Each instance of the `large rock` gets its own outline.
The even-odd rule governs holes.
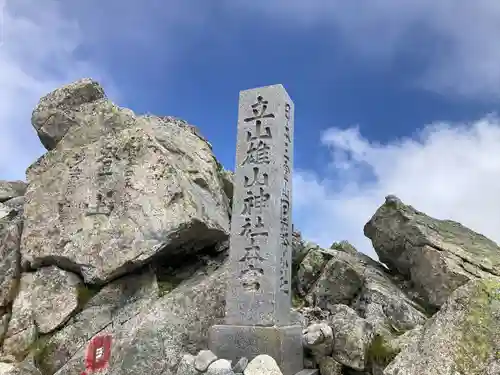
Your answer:
[[[0,214],[0,304],[0,308],[7,306],[13,299],[17,291],[21,272],[21,264],[20,243],[23,226],[22,217],[22,210],[18,210],[12,209],[6,205],[0,203]]]
[[[447,302],[441,308],[424,326],[420,331],[418,339],[413,339],[387,367],[384,371],[384,375],[436,375],[455,375],[459,374],[470,375],[494,374],[498,372],[500,361],[499,357],[500,349],[500,278],[495,277],[471,281],[454,291]]]
[[[0,362],[0,375],[43,375],[37,368],[32,365],[25,363],[18,363],[20,364],[5,362]]]
[[[39,337],[33,351],[30,353],[39,368],[43,369],[44,373],[53,374],[62,367],[85,346],[90,339],[109,326],[118,328],[126,322],[154,303],[159,297],[160,293],[155,274],[147,269],[142,273],[125,276],[103,287],[100,291],[84,288],[80,289],[79,296],[79,301],[81,312],[71,318],[65,326],[53,334]]]
[[[186,254],[213,245],[228,237],[229,220],[227,200],[214,155],[206,142],[187,128],[152,116],[136,116],[132,111],[120,108],[106,100],[97,100],[78,106],[77,122],[67,129],[63,139],[58,142],[57,147],[40,158],[27,172],[29,186],[25,196],[25,221],[22,242],[22,256],[35,268],[47,264],[54,264],[81,274],[86,283],[103,284],[150,261],[155,256],[162,254]]]
[[[95,81],[89,78],[85,78],[57,89],[41,98],[32,115],[32,124],[37,132],[42,143],[48,151],[55,148],[57,144],[64,136],[70,127],[78,125],[78,117],[80,113],[80,105],[90,103],[105,98],[105,93],[101,86]]]
[[[428,317],[423,313],[423,309],[403,293],[392,280],[390,276],[382,266],[364,254],[352,251],[347,252],[331,249],[323,249],[309,245],[309,250],[307,254],[299,265],[295,282],[298,295],[303,297],[308,305],[319,307],[324,310],[328,310],[336,304],[343,304],[353,307],[360,316],[364,318],[372,324],[377,332],[388,334],[398,334],[424,323]]]
[[[0,203],[2,203],[13,198],[23,196],[26,190],[27,186],[26,182],[20,181],[10,181],[0,180]]]
[[[344,305],[336,305],[333,309],[333,314],[330,320],[334,336],[333,345],[333,352],[332,356],[336,361],[356,370],[364,370],[367,363],[366,352],[373,338],[373,326],[367,321],[359,317],[355,311]]]
[[[485,237],[455,222],[448,220],[438,220],[430,217],[405,204],[395,196],[387,196],[385,202],[377,211],[364,228],[365,235],[370,238],[381,262],[385,263],[388,267],[404,276],[410,283],[422,300],[427,302],[431,310],[439,308],[455,289],[472,279],[494,275],[500,275],[500,248],[497,244]]]
[[[226,280],[228,276],[227,265],[208,275],[200,273],[183,282],[170,293],[152,303],[149,303],[133,316],[128,316],[119,322],[115,320],[113,324],[109,324],[99,330],[100,334],[111,334],[113,338],[112,345],[112,353],[107,372],[108,375],[124,375],[142,373],[150,375],[171,375],[176,374],[176,369],[184,352],[194,354],[207,347],[207,336],[208,328],[214,324],[221,324],[224,313],[224,305]],[[75,353],[71,356],[69,360],[56,374],[65,375],[81,373],[82,365],[85,355],[85,345],[80,345]]]
[[[38,333],[43,334],[49,333],[60,327],[68,320],[78,307],[78,289],[81,285],[81,280],[75,275],[54,267],[50,267],[41,269],[34,273],[26,273],[22,276],[18,293],[12,307],[12,313],[3,347],[4,352],[13,355],[18,358],[22,358],[35,340]]]

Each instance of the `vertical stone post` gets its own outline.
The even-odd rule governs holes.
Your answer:
[[[225,325],[213,326],[210,331],[210,349],[220,357],[235,361],[244,356],[250,360],[258,354],[268,354],[276,360],[285,375],[291,375],[303,369],[302,328],[291,321],[291,289],[292,229],[291,218],[294,105],[282,85],[274,85],[240,92],[239,104],[236,161],[230,243],[230,264],[231,270],[226,297]]]

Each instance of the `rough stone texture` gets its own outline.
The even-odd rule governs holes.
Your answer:
[[[63,138],[70,127],[79,125],[78,118],[81,111],[85,111],[79,106],[100,100],[105,98],[105,92],[98,83],[89,78],[85,78],[72,83],[57,89],[41,98],[33,112],[31,121],[42,143],[48,151],[55,148],[58,142]]]
[[[47,267],[32,273],[26,273],[22,275],[19,290],[12,307],[12,314],[6,334],[3,348],[4,352],[22,358],[30,346],[35,341],[37,333],[45,334],[51,332],[64,324],[68,320],[78,307],[78,290],[82,281],[75,275],[54,267]]]
[[[225,259],[228,254],[229,203],[235,189],[246,181],[234,177],[215,160],[209,143],[192,124],[170,117],[139,116],[108,101],[98,83],[83,79],[44,97],[33,113],[33,122],[49,151],[28,170],[29,190],[24,183],[0,181],[0,375],[67,375],[82,374],[87,344],[95,335],[112,334],[112,355],[106,375],[197,375],[193,355],[207,348],[209,327],[223,323],[227,278],[235,279],[235,274]],[[280,349],[276,359],[308,368],[299,375],[318,374],[317,366],[330,375],[403,375],[499,375],[499,280],[489,279],[462,286],[430,321],[426,322],[459,284],[498,272],[499,246],[456,223],[432,219],[391,197],[367,225],[367,232],[388,268],[357,251],[346,241],[336,242],[327,250],[306,241],[291,225],[293,309],[283,309],[297,334],[283,339],[286,328],[259,327],[264,334],[254,336]],[[206,368],[210,374],[249,373],[245,366],[230,368],[242,355],[233,358],[222,357]],[[302,356],[301,327],[305,328],[306,355],[315,350],[316,361],[306,356],[302,364],[297,359]],[[74,274],[83,275],[88,284],[71,287]],[[61,288],[57,298],[44,296],[55,283]],[[249,349],[242,341],[237,346],[233,337],[218,342]],[[282,370],[286,375],[298,375],[285,366]],[[98,202],[106,211],[94,212]],[[272,303],[272,295],[261,299]],[[23,262],[20,248],[21,231]]]
[[[367,349],[373,338],[373,330],[371,325],[365,320],[359,317],[356,312],[347,306],[337,305],[330,320],[330,322],[333,332],[333,353],[332,357],[337,361],[356,370],[363,370],[366,366],[366,355]]]
[[[332,328],[325,322],[320,323],[316,323],[309,326],[303,333],[303,341],[304,347],[310,350],[313,356],[317,363],[319,363],[321,359],[332,354],[333,346],[333,333]]]
[[[347,261],[337,258],[332,258],[322,267],[320,275],[305,299],[312,305],[318,306],[322,308],[327,308],[327,306],[340,303],[343,304],[348,304],[359,294],[364,282],[363,274],[361,273]],[[314,252],[318,253],[319,249]]]
[[[249,361],[248,360],[246,357],[241,357],[234,365],[232,369],[235,373],[243,373],[243,372],[247,366]]]
[[[316,246],[309,246],[309,251],[298,267],[296,279],[296,288],[299,296],[304,296],[306,303],[313,307],[321,307],[321,314],[316,318],[306,311],[306,315],[318,322],[328,318],[320,315],[336,304],[346,304],[352,306],[358,313],[362,317],[368,321],[379,331],[389,335],[394,333],[398,334],[425,322],[427,317],[423,312],[423,308],[414,302],[400,290],[385,269],[379,264],[364,254],[357,252],[347,252],[330,249],[322,249]]]
[[[262,374],[271,375],[283,375],[275,360],[271,356],[267,355],[260,355],[251,360],[244,372],[244,375],[264,375]]]
[[[331,357],[326,357],[321,360],[319,364],[320,374],[323,375],[342,375],[342,371],[343,365],[336,361]]]
[[[8,213],[12,211],[13,210],[17,212],[23,212],[24,203],[25,201],[24,196],[20,196],[8,200],[0,204],[3,209],[4,210]],[[1,218],[5,215],[0,214]],[[2,211],[1,208],[0,211]]]
[[[340,242],[334,242],[331,246],[330,248],[334,250],[343,251],[350,254],[356,255],[358,252],[356,248],[347,241],[344,240]]]
[[[23,225],[22,220],[22,210],[11,209],[4,205],[5,209],[5,214],[0,216],[0,307],[4,307],[13,300],[17,291],[21,270],[21,265],[20,244]]]
[[[155,275],[148,271],[138,275],[134,274],[123,277],[105,286],[99,292],[83,288],[79,292],[82,311],[70,319],[65,326],[39,345],[36,352],[32,353],[38,365],[48,373],[54,373],[62,367],[85,346],[91,338],[107,327],[118,327],[145,310],[159,298],[159,290]]]
[[[20,181],[10,181],[0,180],[0,203],[2,203],[13,198],[23,196],[26,190],[27,186],[26,182]]]
[[[217,360],[217,356],[209,350],[201,350],[195,358],[195,360],[194,365],[197,371],[203,372],[207,370],[207,369],[210,365],[211,364]]]
[[[245,356],[251,361],[262,353],[271,356],[278,364],[284,375],[292,375],[304,368],[303,366],[302,326],[296,326],[264,327],[256,326],[219,325],[211,327],[210,334],[210,347],[219,357],[228,359],[234,362],[240,357]]]
[[[233,195],[234,191],[234,172],[227,170],[222,170],[220,171],[220,175],[223,181],[223,188],[226,195],[228,199],[232,202]]]
[[[228,237],[229,222],[227,202],[217,170],[217,163],[209,146],[190,131],[152,116],[136,116],[132,111],[120,108],[105,99],[78,106],[78,123],[70,127],[54,149],[43,156],[27,170],[29,186],[25,196],[25,221],[22,243],[22,256],[36,268],[45,264],[55,264],[82,275],[86,283],[103,284],[146,263],[159,254],[193,252],[214,244]]]
[[[230,260],[235,276],[229,280],[226,313],[226,325],[259,325],[266,326],[290,324],[291,295],[292,234],[291,209],[292,192],[291,173],[293,169],[293,103],[282,85],[273,85],[240,92],[238,123],[237,159],[236,164],[233,203],[233,213],[231,221],[231,237]]]
[[[177,370],[176,375],[198,375],[199,373],[195,368],[194,364],[195,358],[193,355],[189,354],[184,354],[182,358],[179,363]]]
[[[320,375],[319,370],[317,369],[304,369],[302,370],[296,374],[294,375]]]
[[[441,310],[425,323],[417,339],[413,339],[389,365],[384,371],[384,375],[432,375],[436,374],[445,375],[465,374],[470,375],[481,375],[491,373],[498,364],[498,355],[500,348],[500,278],[491,278],[471,281],[454,291],[447,302],[442,306]]]
[[[42,375],[42,373],[35,367],[31,365],[24,363],[20,364],[6,363],[0,362],[0,375]]]
[[[231,362],[225,359],[218,359],[209,365],[207,370],[206,373],[208,375],[234,375],[234,373],[231,367]]]
[[[107,375],[135,375],[139,373],[144,373],[150,375],[171,375],[175,374],[182,353],[190,353],[194,354],[207,347],[207,333],[210,326],[221,323],[224,312],[225,282],[227,275],[227,265],[208,275],[196,275],[183,282],[168,294],[152,303],[145,303],[142,309],[131,316],[125,317],[119,321],[115,320],[100,330],[101,334],[109,333],[113,335],[112,355],[109,364]],[[81,373],[81,367],[84,360],[86,344],[79,346],[77,350],[66,363],[57,371],[56,375],[77,374]]]
[[[439,308],[454,290],[470,280],[491,275],[500,275],[500,248],[497,244],[485,237],[455,222],[448,220],[439,220],[432,218],[410,206],[405,204],[395,196],[387,196],[385,202],[365,226],[364,231],[365,235],[370,238],[380,260],[393,270],[398,272],[410,281],[416,293],[433,309]]]

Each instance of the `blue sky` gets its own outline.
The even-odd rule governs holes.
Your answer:
[[[295,102],[294,221],[305,237],[328,247],[333,241],[349,240],[361,250],[374,257],[369,241],[363,237],[362,228],[388,194],[395,194],[408,203],[436,217],[455,219],[496,240],[500,240],[500,123],[495,114],[500,108],[500,2],[492,0],[440,0],[328,0],[274,0],[258,1],[228,0],[86,0],[0,0],[3,5],[0,56],[0,179],[24,179],[25,168],[44,152],[29,121],[38,98],[56,87],[85,76],[99,80],[112,100],[139,113],[178,116],[199,127],[204,136],[213,144],[216,156],[228,169],[234,167],[238,91],[281,82]]]

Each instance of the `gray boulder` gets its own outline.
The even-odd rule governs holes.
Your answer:
[[[98,330],[99,334],[111,334],[113,339],[112,354],[107,371],[108,375],[130,375],[144,372],[150,375],[172,375],[177,373],[177,368],[182,357],[182,353],[197,353],[208,346],[207,337],[208,328],[215,324],[221,324],[224,313],[224,302],[227,273],[226,266],[224,266],[208,275],[201,273],[183,282],[169,293],[153,302],[140,302],[141,307],[133,314],[129,314],[118,321],[114,319],[111,324],[106,324]],[[86,344],[74,346],[76,350],[72,355],[68,355],[68,361],[55,373],[59,375],[79,373],[84,360]],[[90,340],[92,334],[88,335],[82,339]],[[64,341],[70,343],[69,337]]]
[[[8,323],[8,327],[3,344],[3,352],[14,356],[18,358],[22,358],[36,339],[38,333],[47,334],[64,325],[76,310],[78,306],[78,289],[81,285],[81,280],[75,275],[54,267],[47,267],[32,273],[24,273],[21,278],[18,292],[12,307],[11,317]]]
[[[27,186],[26,182],[20,181],[10,181],[0,180],[0,203],[4,202],[17,197],[23,196],[26,190]]]
[[[152,116],[136,116],[132,111],[120,108],[105,99],[84,101],[67,97],[70,93],[79,94],[81,90],[70,87],[61,89],[63,102],[80,103],[75,113],[76,123],[67,128],[57,147],[40,158],[27,172],[29,186],[25,196],[25,217],[21,250],[24,259],[34,268],[46,265],[55,265],[82,275],[85,283],[104,284],[149,262],[156,256],[193,253],[228,238],[229,222],[227,199],[218,172],[216,160],[208,144],[188,129]],[[88,94],[83,87],[83,98],[100,96]],[[70,107],[64,109],[65,113],[74,109]],[[57,89],[53,96],[58,97]]]
[[[416,338],[411,340],[384,370],[384,375],[418,375],[494,374],[498,367],[500,348],[500,278],[493,277],[485,279],[473,280],[454,291],[438,313],[426,322]]]
[[[58,142],[63,138],[70,127],[78,125],[78,118],[81,105],[104,99],[105,95],[104,91],[98,83],[89,78],[82,79],[57,89],[41,98],[33,112],[31,121],[42,143],[48,151],[55,148]]]
[[[377,211],[364,228],[365,235],[370,238],[381,262],[385,263],[390,269],[402,275],[404,279],[409,281],[408,285],[428,306],[429,310],[434,311],[440,307],[454,290],[470,280],[495,275],[500,276],[500,248],[497,244],[485,237],[463,226],[459,223],[448,220],[440,220],[432,218],[410,206],[405,204],[395,196],[387,196],[385,202]]]
[[[352,307],[360,316],[370,322],[377,332],[382,332],[387,335],[402,333],[424,323],[427,318],[422,308],[401,291],[385,268],[362,253],[341,251],[310,246],[307,254],[299,265],[295,280],[296,292],[300,298],[303,298],[309,307],[319,307],[322,311],[330,310],[333,305],[342,304]],[[309,311],[306,315],[310,315]]]

